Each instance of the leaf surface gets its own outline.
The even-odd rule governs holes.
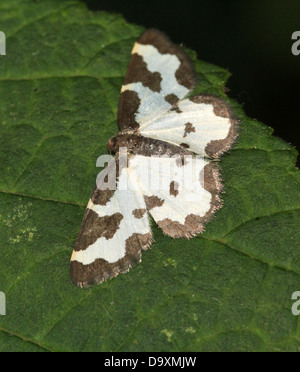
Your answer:
[[[7,45],[6,56],[0,56],[0,287],[6,296],[6,316],[0,316],[0,350],[29,351],[298,351],[300,346],[300,331],[297,317],[291,313],[292,293],[300,289],[300,174],[295,165],[297,154],[294,148],[280,139],[272,136],[272,129],[245,116],[240,106],[227,98],[241,122],[240,137],[233,150],[223,156],[220,164],[225,187],[224,206],[209,224],[204,234],[190,240],[168,238],[154,225],[155,242],[150,250],[143,254],[143,261],[127,274],[87,290],[81,290],[72,285],[69,278],[69,260],[80,227],[86,204],[94,187],[97,173],[96,159],[106,152],[106,141],[118,131],[116,122],[119,93],[130,56],[132,45],[143,29],[125,21],[120,15],[89,11],[77,1],[51,1],[43,2],[3,0],[0,5],[1,31],[5,32]],[[196,60],[195,52],[189,51],[196,65],[199,81],[194,93],[209,93],[224,97],[223,88],[230,74],[221,68]]]

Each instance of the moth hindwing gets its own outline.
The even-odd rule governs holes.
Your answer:
[[[222,153],[229,150],[237,136],[237,121],[234,117],[228,104],[222,99],[207,95],[198,95],[191,98],[185,98],[195,85],[195,77],[193,65],[187,55],[158,30],[150,29],[144,32],[134,45],[126,76],[121,90],[118,113],[119,134],[108,141],[109,150],[116,154],[99,176],[96,187],[87,206],[79,235],[71,259],[71,277],[73,282],[80,287],[87,287],[95,283],[100,283],[119,274],[126,272],[136,263],[141,260],[142,250],[149,248],[153,241],[149,220],[150,214],[164,233],[174,238],[184,237],[190,238],[202,232],[206,224],[222,203],[219,195],[222,188],[218,165],[212,158],[218,159]]]

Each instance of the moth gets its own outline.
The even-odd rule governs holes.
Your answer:
[[[100,283],[127,271],[135,264],[141,261],[142,251],[148,249],[153,241],[149,218],[149,214],[166,235],[176,238],[190,238],[203,232],[205,225],[222,205],[220,197],[222,185],[217,161],[224,152],[230,149],[237,136],[238,123],[229,106],[223,99],[210,95],[202,94],[186,98],[196,84],[196,77],[191,60],[180,47],[172,43],[166,35],[156,29],[149,29],[144,32],[133,46],[131,57],[120,95],[118,110],[118,124],[120,132],[108,141],[108,148],[115,156],[102,171],[97,180],[97,185],[88,203],[78,238],[71,259],[70,270],[72,282],[79,287],[88,287],[96,283]]]

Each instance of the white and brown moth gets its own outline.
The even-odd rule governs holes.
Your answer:
[[[175,238],[190,238],[202,232],[206,223],[221,205],[219,194],[222,188],[217,162],[213,161],[230,148],[237,135],[237,123],[227,103],[221,99],[210,95],[197,95],[191,98],[185,98],[195,85],[195,76],[192,63],[185,53],[162,33],[154,29],[149,29],[142,34],[134,45],[127,73],[121,91],[118,113],[119,134],[108,141],[108,149],[117,155],[100,174],[97,180],[97,185],[89,201],[77,242],[71,258],[71,279],[78,287],[87,287],[95,283],[100,283],[121,273],[127,272],[132,266],[141,260],[142,250],[149,248],[153,241],[149,219],[149,213],[165,234]],[[172,172],[163,171],[165,165],[172,168]],[[108,180],[114,172],[118,175],[112,181]],[[162,182],[168,187],[157,187]],[[125,154],[119,150],[126,148]]]

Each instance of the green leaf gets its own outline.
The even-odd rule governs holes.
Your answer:
[[[300,289],[300,197],[299,193],[300,173],[295,167],[297,153],[290,145],[272,136],[272,129],[245,116],[240,106],[231,101],[234,111],[241,121],[240,137],[234,149],[223,157],[220,163],[226,192],[223,196],[224,206],[207,226],[206,233],[190,240],[167,238],[154,226],[155,243],[151,249],[143,254],[143,261],[129,272],[99,286],[86,290],[77,289],[69,280],[69,260],[85,209],[100,169],[96,169],[96,159],[106,152],[106,141],[118,131],[116,119],[119,92],[126,70],[132,46],[142,29],[125,21],[120,15],[89,11],[77,1],[38,1],[2,0],[0,6],[0,28],[6,35],[6,56],[0,56],[0,289],[6,296],[6,316],[0,315],[0,350],[29,351],[273,351],[298,351],[300,346],[300,331],[297,317],[291,313],[292,293]],[[196,64],[199,82],[195,92],[212,93],[224,97],[223,88],[229,74],[221,68],[196,60],[195,53],[189,51]]]

